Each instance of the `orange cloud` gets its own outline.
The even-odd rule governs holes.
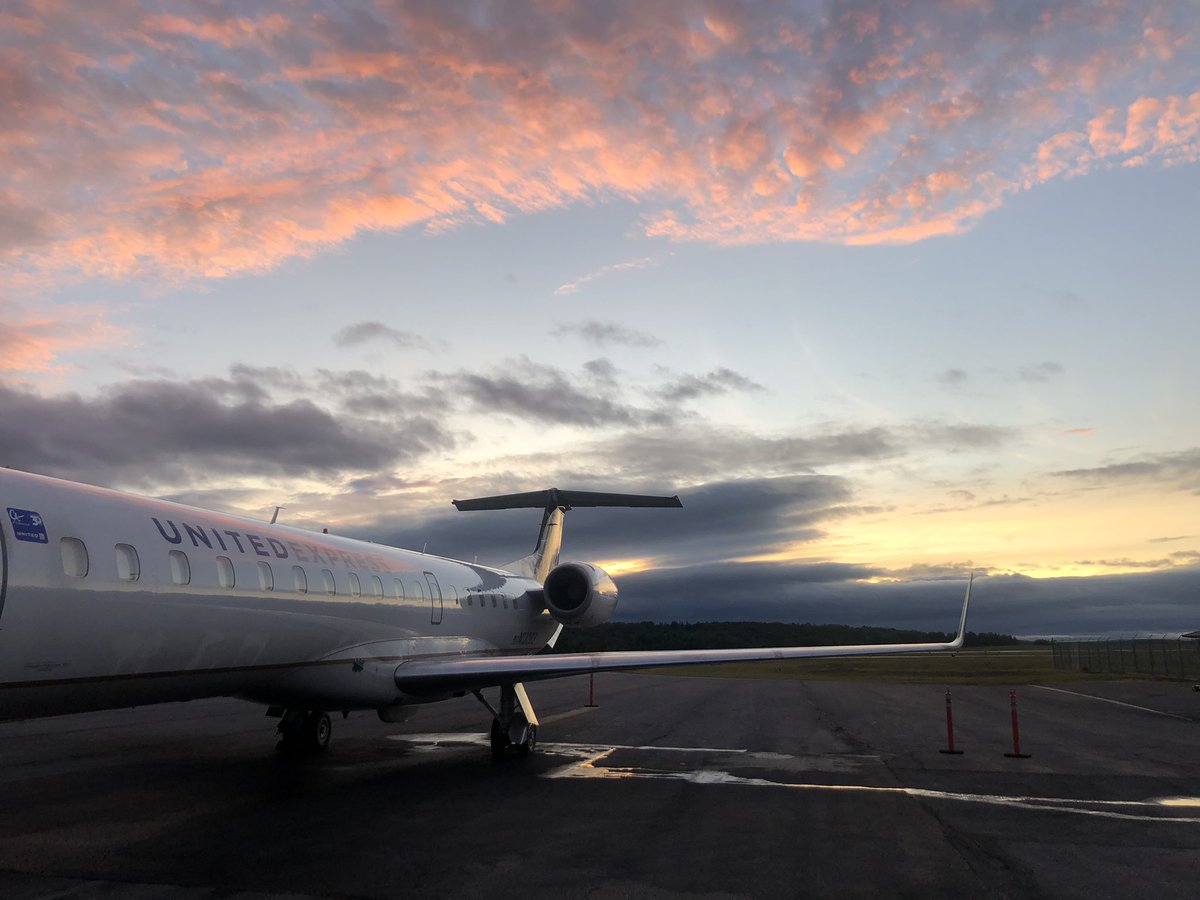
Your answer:
[[[56,316],[24,314],[0,302],[0,372],[48,372],[53,370],[52,362],[64,352],[89,347],[109,347],[120,342],[122,336],[119,330],[104,321],[98,313],[81,310],[63,310]]]
[[[149,10],[130,4],[100,4],[84,28],[66,6],[10,3],[0,34],[0,97],[10,113],[0,129],[0,259],[17,282],[88,278],[208,279],[269,269],[290,257],[313,254],[365,231],[422,227],[437,232],[471,222],[501,223],[516,214],[623,196],[646,204],[646,234],[721,243],[776,241],[897,242],[962,231],[1012,193],[1102,166],[1190,162],[1200,156],[1200,94],[1190,92],[1200,14],[1186,4],[1063,10],[1024,22],[993,8],[948,2],[934,17],[900,5],[849,1],[830,21],[759,7],[702,8],[698,15],[673,4],[597,6],[577,0],[495,14],[485,4],[343,6],[323,0],[240,13],[164,0]]]

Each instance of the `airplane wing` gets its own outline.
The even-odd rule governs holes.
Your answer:
[[[472,656],[412,660],[399,664],[394,679],[401,690],[415,694],[458,689],[469,689],[598,672],[715,663],[840,657],[952,651],[963,647],[973,574],[968,582],[956,638],[947,642],[802,647],[659,651],[624,651],[568,654],[560,653],[518,657]]]

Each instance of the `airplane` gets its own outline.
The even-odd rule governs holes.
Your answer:
[[[238,697],[264,706],[278,721],[279,749],[300,755],[327,749],[332,733],[331,711],[373,710],[383,722],[402,722],[422,704],[473,694],[491,713],[490,743],[494,757],[528,756],[535,748],[538,722],[524,683],[585,673],[719,662],[951,651],[963,646],[971,587],[969,578],[956,636],[947,642],[710,650],[562,653],[552,651],[563,627],[591,627],[610,619],[619,591],[607,573],[589,562],[559,562],[565,513],[577,507],[681,507],[680,498],[554,489],[452,502],[459,511],[541,507],[542,524],[532,553],[505,566],[493,567],[257,520],[8,469],[0,471],[0,721],[222,696]],[[482,691],[499,687],[499,704],[494,707]]]

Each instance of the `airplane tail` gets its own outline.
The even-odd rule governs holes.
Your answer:
[[[566,512],[575,507],[682,507],[678,496],[671,497],[615,493],[563,490],[553,489],[464,500],[451,501],[459,511],[489,510],[519,508],[544,508],[541,527],[533,553],[500,567],[544,582],[547,575],[558,564],[562,537],[562,524]]]

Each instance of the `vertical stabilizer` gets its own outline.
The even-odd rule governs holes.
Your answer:
[[[544,513],[534,553],[500,567],[544,583],[547,574],[558,564],[561,547],[564,513],[575,507],[648,507],[675,508],[683,506],[677,496],[659,496],[550,489],[542,491],[452,501],[459,511],[523,508],[544,508]]]

